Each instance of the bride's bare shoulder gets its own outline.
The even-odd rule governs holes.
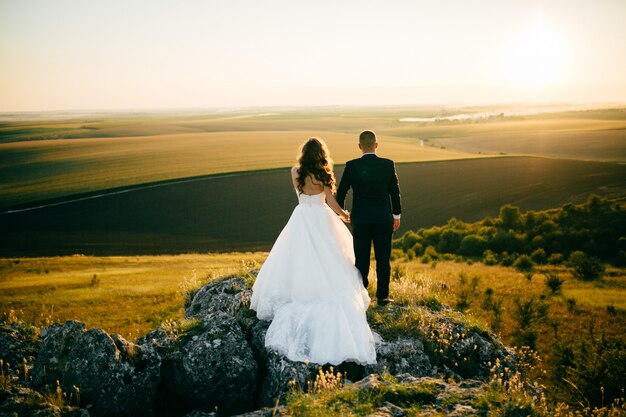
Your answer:
[[[293,177],[294,175],[294,177],[298,175],[298,171],[299,167],[296,165],[291,168],[291,173]]]

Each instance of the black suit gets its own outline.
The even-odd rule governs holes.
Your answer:
[[[368,154],[347,163],[337,191],[337,201],[343,209],[347,192],[351,187],[353,191],[353,199],[351,217],[355,255],[356,259],[355,265],[361,273],[364,284],[367,288],[371,246],[373,241],[377,268],[377,297],[379,301],[388,297],[389,291],[391,242],[393,231],[393,214],[399,215],[401,211],[400,192],[394,162],[388,159],[380,158],[374,154]]]

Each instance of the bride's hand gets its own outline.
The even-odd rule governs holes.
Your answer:
[[[341,220],[345,223],[350,223],[350,213],[344,210],[342,214],[340,216]]]

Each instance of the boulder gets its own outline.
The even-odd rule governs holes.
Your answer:
[[[85,324],[71,320],[63,324],[55,324],[42,331],[42,345],[33,368],[33,380],[34,386],[44,390],[55,390],[57,380],[65,393],[76,396],[78,387],[81,405],[88,407],[92,416],[129,415],[138,416],[151,415],[156,389],[160,379],[160,359],[155,349],[149,346],[139,346],[129,342],[118,335],[110,335],[100,329],[85,330]]]
[[[217,279],[210,282],[201,288],[191,297],[191,301],[185,306],[185,318],[198,318],[205,317],[215,312],[223,312],[233,316],[244,330],[247,334],[257,321],[256,312],[249,309],[252,292],[247,286],[244,278],[232,277]]]
[[[164,345],[158,349],[163,361],[161,372],[163,389],[171,401],[179,401],[196,410],[205,411],[219,410],[230,414],[252,410],[257,377],[257,364],[240,326],[232,316],[226,313],[217,311],[202,317],[183,333],[170,338],[159,336],[150,340],[159,340]]]
[[[259,406],[271,407],[275,405],[277,401],[284,403],[285,397],[291,388],[291,384],[295,384],[298,388],[307,389],[307,382],[314,380],[316,374],[319,368],[319,364],[313,364],[291,361],[284,356],[270,349],[267,349],[264,344],[265,339],[265,335],[270,324],[270,321],[258,321],[256,325],[251,329],[251,345],[259,362],[262,366],[261,371],[260,385],[257,394],[258,396],[257,401]]]
[[[35,327],[26,323],[19,321],[2,321],[0,324],[0,349],[1,355],[0,357],[3,361],[3,369],[6,373],[7,369],[14,371],[22,368],[22,374],[25,363],[28,369],[32,364],[41,344],[39,333]]]
[[[9,416],[58,417],[90,417],[88,410],[66,405],[60,406],[54,404],[50,404],[42,394],[32,389],[15,384],[7,386],[4,385],[0,387],[0,417]]]
[[[279,407],[266,408],[239,415],[232,417],[289,417],[288,411],[285,406],[277,406]]]
[[[185,415],[184,417],[218,417],[216,416],[218,415],[213,412],[204,412],[195,410]]]
[[[376,345],[377,361],[376,365],[367,365],[365,368],[367,373],[374,373],[381,374],[385,372],[395,375],[406,373],[416,376],[430,376],[435,374],[437,369],[431,362],[429,357],[424,350],[424,345],[421,340],[414,338],[402,338],[397,340],[389,341],[382,340]]]

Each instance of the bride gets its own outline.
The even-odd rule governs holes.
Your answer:
[[[319,364],[339,364],[345,361],[352,361],[364,364],[377,363],[373,335],[366,320],[366,312],[370,299],[354,262],[352,236],[341,220],[349,223],[349,213],[340,208],[334,197],[335,183],[329,152],[323,140],[312,138],[302,144],[296,166],[291,169],[292,181],[298,196],[299,203],[275,243],[260,271],[253,287],[251,306],[256,312],[259,319],[272,320],[265,338],[265,346],[283,354],[293,361],[307,361]]]

